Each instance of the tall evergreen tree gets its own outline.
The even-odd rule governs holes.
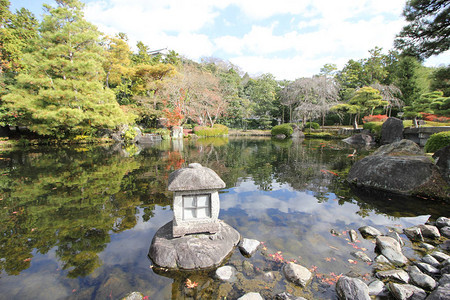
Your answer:
[[[119,107],[112,91],[103,87],[103,80],[105,76],[102,66],[104,51],[99,42],[100,33],[95,26],[85,20],[82,9],[84,5],[79,0],[56,0],[57,8],[46,5],[47,13],[40,26],[40,36],[36,42],[36,50],[29,54],[24,55],[23,62],[26,70],[17,77],[17,85],[13,91],[4,97],[6,104],[16,111],[21,125],[28,125],[30,129],[42,135],[61,137],[71,136],[77,134],[91,134],[100,128],[112,128],[122,123],[128,122],[127,117]]]

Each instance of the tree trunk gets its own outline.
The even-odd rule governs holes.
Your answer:
[[[417,117],[414,117],[413,124],[414,122],[414,127],[417,128],[419,127]]]
[[[358,117],[358,114],[355,114],[354,122],[353,123],[353,127],[354,129],[358,129],[358,125],[357,121]]]

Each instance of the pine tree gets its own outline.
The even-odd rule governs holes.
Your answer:
[[[101,46],[99,41],[100,33],[95,26],[85,20],[82,12],[83,4],[77,0],[56,0],[57,8],[48,5],[44,5],[48,13],[44,18],[40,27],[40,36],[36,42],[36,51],[23,56],[23,62],[25,71],[17,77],[17,84],[13,92],[4,97],[7,106],[15,110],[21,124],[28,125],[30,129],[41,135],[60,137],[72,136],[78,134],[92,134],[99,128],[113,128],[122,123],[128,122],[127,117],[119,107],[112,91],[103,87],[103,80],[105,76],[102,66],[104,50]]]

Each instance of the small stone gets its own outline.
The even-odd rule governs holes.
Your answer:
[[[410,266],[408,269],[410,278],[413,284],[417,286],[426,290],[434,290],[436,286],[436,281],[430,276],[423,273],[415,266]]]
[[[447,259],[441,262],[440,264],[440,268],[447,267],[445,266],[450,265],[450,258],[448,259]]]
[[[425,263],[432,265],[434,267],[438,268],[440,265],[439,261],[438,261],[432,256],[428,254],[423,257],[422,258],[421,260]]]
[[[382,254],[393,264],[396,266],[402,266],[406,264],[407,264],[408,260],[403,254],[401,251],[401,247],[399,243],[394,239],[390,237],[384,236],[378,236],[376,239],[376,244],[381,253]]]
[[[394,238],[400,245],[400,246],[404,246],[404,242],[397,232],[391,232],[387,235],[390,237]]]
[[[378,255],[375,259],[375,262],[381,264],[390,264],[390,261],[383,255],[382,254]]]
[[[339,299],[344,300],[348,300],[357,299],[362,300],[366,299],[369,300],[370,298],[369,293],[369,289],[365,283],[361,280],[357,278],[353,278],[345,276],[341,276],[336,284],[336,292]]]
[[[365,238],[368,237],[376,237],[382,235],[382,233],[377,229],[373,227],[369,226],[363,226],[358,229],[363,237]]]
[[[399,269],[395,269],[393,270],[381,271],[376,273],[376,275],[379,279],[384,280],[384,279],[391,280],[393,279],[399,281],[399,282],[408,283],[410,278],[407,272],[403,270]]]
[[[430,254],[439,261],[441,262],[445,260],[450,258],[450,256],[446,254],[439,251],[436,251]]]
[[[425,299],[427,295],[425,291],[413,285],[407,284],[403,284],[389,283],[389,289],[396,299],[412,299],[416,300]]]
[[[356,242],[354,241],[358,240],[358,235],[356,231],[352,229],[350,230],[349,231],[349,235],[351,242]]]
[[[440,232],[442,235],[443,236],[447,238],[450,238],[450,226],[447,226],[440,228]]]
[[[312,273],[306,268],[298,264],[292,263],[294,262],[288,262],[283,268],[283,269],[286,279],[302,287],[304,287],[308,284],[312,277]]]
[[[238,298],[238,300],[264,300],[260,294],[259,293],[251,292],[252,293],[248,293]]]
[[[418,226],[414,226],[412,227],[406,228],[405,227],[404,232],[411,241],[424,241],[420,228]]]
[[[217,269],[215,274],[218,279],[227,282],[231,282],[235,281],[236,277],[236,270],[234,267],[230,266],[224,266]]]
[[[444,250],[445,251],[449,251],[450,253],[450,239],[447,239],[445,242],[440,245],[440,248]]]
[[[350,254],[357,258],[365,262],[372,262],[372,259],[365,253],[361,251],[356,251],[358,252],[353,252]]]
[[[427,274],[435,275],[440,274],[440,273],[439,269],[436,268],[429,264],[425,263],[416,263],[416,265],[421,271],[426,273]]]
[[[431,238],[432,239],[436,239],[440,237],[441,236],[437,227],[430,225],[420,225],[418,226],[420,229],[423,237]]]
[[[264,273],[263,277],[266,282],[272,282],[275,278],[274,274],[272,273],[274,272],[267,272],[265,273]]]
[[[450,284],[445,284],[447,285],[440,286],[431,293],[427,298],[427,300],[437,300],[450,299]]]
[[[249,256],[253,255],[256,251],[260,243],[259,241],[254,239],[250,239],[244,238],[242,242],[239,246],[239,251],[240,249],[241,253],[247,256]]]
[[[369,283],[368,287],[369,289],[369,295],[372,296],[383,296],[387,295],[388,292],[386,288],[385,289],[385,284],[380,280],[377,279]]]
[[[121,299],[124,300],[141,300],[145,297],[144,296],[142,293],[138,292],[133,292],[129,294],[123,298]]]
[[[330,233],[335,236],[340,236],[341,234],[341,233],[334,229],[332,229],[331,228]]]
[[[254,275],[254,267],[249,261],[245,260],[244,260],[242,265],[243,267],[243,272],[244,272],[246,276],[250,276]]]
[[[439,217],[436,221],[436,225],[438,228],[447,227],[445,226],[450,226],[450,218],[444,217]]]
[[[297,297],[286,292],[282,292],[284,293],[277,294],[275,297],[276,300],[306,300],[305,298],[301,297]]]
[[[426,251],[430,251],[436,248],[432,245],[427,243],[422,243],[418,246],[421,248],[425,249]]]

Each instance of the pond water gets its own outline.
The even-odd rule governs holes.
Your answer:
[[[371,225],[385,232],[391,227],[409,227],[442,216],[449,216],[450,205],[434,201],[352,190],[344,181],[343,176],[354,161],[353,148],[339,141],[310,140],[290,141],[275,141],[265,138],[240,139],[217,138],[185,141],[166,141],[141,149],[131,146],[123,150],[119,146],[101,147],[40,148],[0,153],[0,239],[0,299],[118,299],[133,291],[139,291],[150,299],[234,299],[248,292],[259,292],[267,298],[284,291],[310,299],[335,299],[334,283],[338,274],[351,274],[369,282],[372,277],[372,266],[355,258],[350,253],[356,249],[366,252],[371,258],[375,258],[373,241],[362,239],[350,244],[347,232],[365,225]],[[175,170],[195,161],[216,171],[228,186],[220,192],[221,203],[220,218],[238,230],[242,236],[265,242],[252,258],[246,258],[236,249],[226,263],[239,270],[238,281],[224,284],[213,277],[213,271],[172,273],[154,269],[147,255],[153,236],[158,229],[172,219],[172,194],[167,191],[168,175]],[[304,290],[284,280],[281,270],[283,261],[294,261],[314,271],[314,280]],[[410,243],[404,249],[408,257],[418,256]],[[368,154],[369,150],[357,149],[356,159]],[[186,288],[186,279],[199,284],[194,288]],[[272,272],[274,280],[264,280],[266,272]]]

